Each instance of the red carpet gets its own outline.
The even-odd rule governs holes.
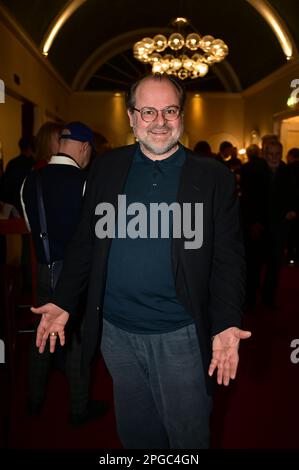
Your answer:
[[[248,312],[244,319],[244,329],[252,330],[252,338],[242,342],[240,350],[241,359],[238,377],[232,387],[217,390],[212,424],[213,428],[212,438],[214,447],[219,448],[274,449],[299,449],[298,425],[299,417],[298,397],[299,393],[299,364],[292,364],[290,358],[291,350],[290,345],[292,340],[299,337],[299,267],[290,267],[283,270],[280,284],[279,307],[277,311],[269,310],[260,306],[253,312]]]
[[[242,343],[240,354],[241,358],[238,378],[229,388],[217,387],[214,410],[212,418],[212,448],[281,449],[299,448],[298,426],[299,418],[298,398],[299,394],[299,364],[292,364],[290,360],[291,349],[290,344],[293,339],[299,337],[299,304],[298,300],[299,280],[299,267],[288,267],[283,270],[281,282],[279,303],[281,307],[276,311],[268,310],[259,306],[255,312],[248,312],[244,319],[244,328],[252,330],[252,338]],[[93,399],[105,399],[111,403],[111,409],[103,419],[73,430],[68,424],[68,392],[66,378],[56,370],[52,372],[45,407],[40,417],[29,417],[26,412],[26,383],[28,339],[28,334],[18,336],[18,370],[15,388],[10,395],[10,422],[8,438],[9,448],[36,449],[112,449],[121,448],[116,432],[112,394],[112,384],[102,360],[95,365],[92,393]],[[0,408],[0,417],[4,419],[8,405]],[[5,446],[4,436],[0,429],[0,438]]]
[[[121,448],[116,432],[115,422],[112,399],[112,383],[102,360],[98,361],[94,369],[94,380],[92,386],[92,399],[105,399],[110,402],[110,410],[104,418],[87,424],[79,428],[72,428],[68,423],[68,386],[67,381],[63,374],[56,370],[52,371],[47,393],[47,399],[42,414],[37,417],[28,416],[26,410],[26,391],[25,386],[26,376],[24,372],[27,366],[25,354],[22,361],[18,387],[12,401],[12,411],[11,426],[9,436],[9,447],[15,448],[54,449],[108,449]]]

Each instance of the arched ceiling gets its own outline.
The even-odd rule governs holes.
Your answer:
[[[198,0],[153,0],[143,3],[132,0],[87,0],[73,14],[59,32],[49,52],[48,59],[67,82],[76,89],[97,90],[122,90],[140,74],[145,73],[146,67],[132,57],[131,47],[136,40],[146,35],[136,36],[136,31],[145,30],[148,36],[156,34],[157,30],[168,32],[172,17],[181,16],[187,17],[200,34],[211,34],[222,39],[229,45],[230,51],[226,61],[212,68],[206,77],[186,83],[187,89],[197,91],[214,90],[239,91],[248,87],[277,69],[286,63],[286,59],[274,33],[259,13],[245,0],[215,0],[210,2]],[[70,1],[62,0],[0,0],[1,4],[11,13],[39,48],[51,23]],[[274,8],[284,21],[298,49],[299,49],[299,29],[297,25],[299,0],[268,0],[268,4]]]

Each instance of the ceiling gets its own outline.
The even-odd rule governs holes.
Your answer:
[[[245,0],[216,0],[212,1],[190,0],[153,0],[143,3],[132,0],[88,0],[78,8],[61,29],[49,52],[48,59],[69,85],[76,89],[93,90],[108,90],[119,91],[127,88],[128,84],[148,70],[146,66],[134,59],[131,50],[135,40],[156,34],[158,30],[165,33],[169,30],[171,19],[178,16],[184,16],[188,18],[196,30],[202,35],[209,34],[222,39],[228,44],[230,51],[226,61],[211,68],[206,77],[186,82],[187,89],[195,91],[240,91],[257,82],[287,62],[275,35],[260,14]],[[0,4],[4,6],[28,34],[39,48],[51,22],[67,4],[67,0],[0,0]],[[299,49],[299,29],[296,24],[299,11],[298,0],[269,0],[268,2],[279,14],[287,26],[298,49]],[[81,68],[93,55],[96,59],[83,74]],[[139,30],[146,30],[145,34]]]

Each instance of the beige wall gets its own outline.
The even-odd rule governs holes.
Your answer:
[[[6,94],[5,103],[0,103],[0,147],[2,147],[3,163],[5,168],[8,161],[13,157],[19,154],[18,142],[21,136],[21,105],[22,103],[18,100],[7,95]]]
[[[210,144],[214,152],[218,152],[219,144],[226,139],[230,141],[239,148],[243,148],[243,103],[241,95],[237,94],[211,93],[204,93],[202,94],[188,94],[185,110],[185,130],[189,138],[189,147],[194,148],[195,144],[200,140],[207,140]]]
[[[284,150],[284,155],[286,156],[289,150],[294,147],[299,147],[299,116],[297,117],[284,120],[281,124],[281,142],[283,146]],[[298,113],[299,115],[299,110]]]
[[[17,38],[8,28],[4,22],[2,22],[0,16],[0,77],[5,83],[6,87],[21,96],[46,109],[52,113],[62,117],[67,115],[69,93],[66,87],[61,84],[45,64],[46,59],[36,50],[33,47],[29,49],[29,44],[25,44],[20,37]],[[17,85],[14,81],[14,73],[20,77],[20,85]]]
[[[124,98],[122,94],[107,92],[79,92],[73,94],[70,99],[69,120],[80,120],[92,127],[94,131],[101,133],[109,142],[114,147],[124,145],[130,142],[131,131],[124,103]]]
[[[16,143],[20,137],[21,129],[21,117],[20,110],[21,102],[25,99],[30,101],[36,106],[35,115],[34,132],[36,132],[41,124],[47,120],[47,113],[65,120],[68,114],[70,90],[47,63],[47,59],[42,56],[40,52],[14,23],[11,19],[7,18],[0,7],[0,78],[4,81],[6,89],[11,96],[18,96],[20,101],[9,97],[6,92],[6,104],[0,104],[0,136],[4,149],[4,155],[6,160],[15,154],[18,149]],[[20,85],[16,84],[14,80],[14,73],[20,78]]]

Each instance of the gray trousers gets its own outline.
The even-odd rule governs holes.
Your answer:
[[[101,346],[104,359],[113,381],[114,399],[118,434],[125,448],[160,449],[200,449],[209,447],[209,419],[212,406],[212,398],[207,394],[204,374],[198,340],[194,323],[173,332],[160,334],[136,334],[127,332],[116,327],[104,320]]]

